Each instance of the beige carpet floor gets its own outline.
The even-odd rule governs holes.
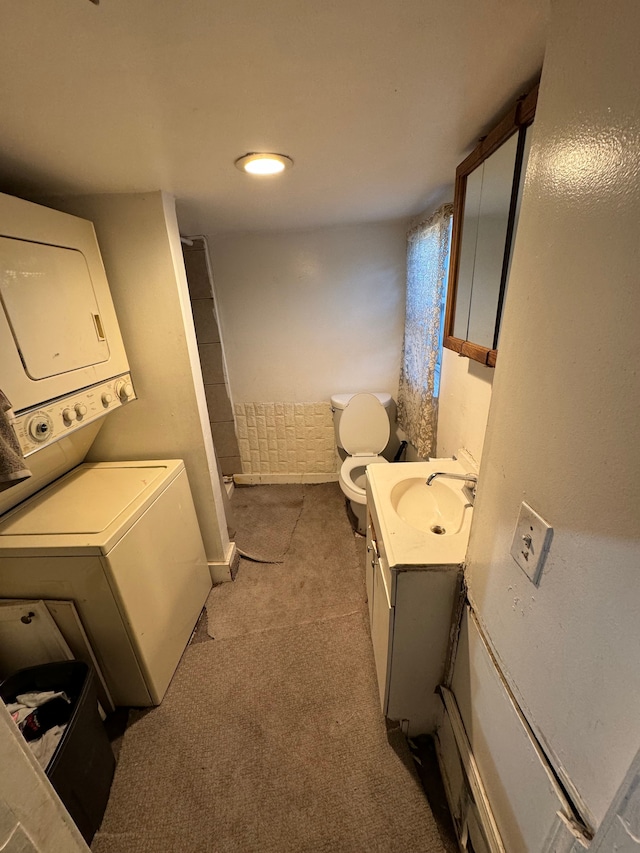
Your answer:
[[[291,623],[263,618],[259,630],[244,615],[230,635],[189,645],[162,704],[156,709],[131,713],[103,825],[91,846],[94,853],[330,853],[442,853],[444,848],[404,740],[398,731],[388,734],[380,710],[363,587],[362,563],[355,548],[364,546],[341,522],[345,520],[342,496],[337,485],[304,487],[304,504],[282,566],[264,565],[265,600],[260,602],[258,575],[242,587],[257,610],[286,610]],[[227,624],[234,623],[230,611],[251,609],[240,593],[226,601]],[[321,598],[316,618],[297,598],[306,596],[311,586]],[[284,581],[279,581],[282,598],[272,595],[274,569],[289,571],[288,595]],[[345,605],[320,590],[347,578],[341,589],[348,599]],[[233,589],[254,564],[242,565]]]
[[[209,635],[217,639],[264,631],[269,629],[303,624],[366,609],[366,594],[363,571],[357,550],[364,552],[365,547],[363,538],[355,540],[347,515],[342,494],[336,482],[311,486],[261,486],[247,487],[239,492],[246,503],[255,491],[256,504],[263,505],[267,502],[262,493],[270,489],[304,489],[304,503],[298,511],[294,536],[292,528],[289,534],[290,543],[281,564],[261,564],[242,559],[236,581],[214,587],[206,603]],[[292,514],[285,504],[280,516],[272,510],[270,515],[276,541],[284,541],[287,537],[283,531],[292,524]],[[260,541],[255,542],[255,551],[263,550]]]
[[[274,485],[265,486],[236,486],[233,493],[232,505],[236,530],[236,544],[240,551],[263,562],[281,563],[289,547],[294,530],[302,509],[305,486],[296,484],[286,485]]]

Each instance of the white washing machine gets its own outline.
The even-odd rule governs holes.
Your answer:
[[[200,614],[212,584],[186,474],[182,460],[84,463],[0,518],[0,598],[73,600],[115,704],[146,707],[160,703]]]

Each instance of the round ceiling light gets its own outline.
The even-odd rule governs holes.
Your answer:
[[[279,174],[286,169],[293,166],[293,160],[289,157],[285,155],[270,153],[249,153],[235,160],[235,164],[238,169],[253,175],[262,176]]]

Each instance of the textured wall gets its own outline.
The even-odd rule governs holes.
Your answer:
[[[243,473],[247,475],[262,475],[262,481],[267,483],[269,475],[273,482],[317,482],[337,479],[337,460],[332,413],[329,403],[238,403],[235,408],[238,435]]]
[[[600,822],[640,741],[638,650],[640,646],[640,534],[636,480],[640,465],[637,416],[640,411],[637,346],[640,312],[640,97],[639,4],[634,0],[603,4],[597,0],[555,0],[501,338],[468,560],[470,592],[512,685],[557,768],[563,767],[590,820]],[[553,525],[555,532],[540,585],[536,589],[508,554],[521,500],[525,499]]]

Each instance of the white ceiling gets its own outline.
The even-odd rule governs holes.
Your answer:
[[[0,72],[3,83],[0,101],[0,189],[25,196],[166,190],[176,195],[182,230],[194,233],[311,227],[350,222],[377,221],[415,215],[449,194],[457,164],[504,108],[537,77],[543,58],[549,0],[259,0],[103,0],[97,5],[85,0],[0,0]],[[233,161],[247,151],[285,152],[295,160],[295,167],[278,178],[254,179],[235,170]]]

